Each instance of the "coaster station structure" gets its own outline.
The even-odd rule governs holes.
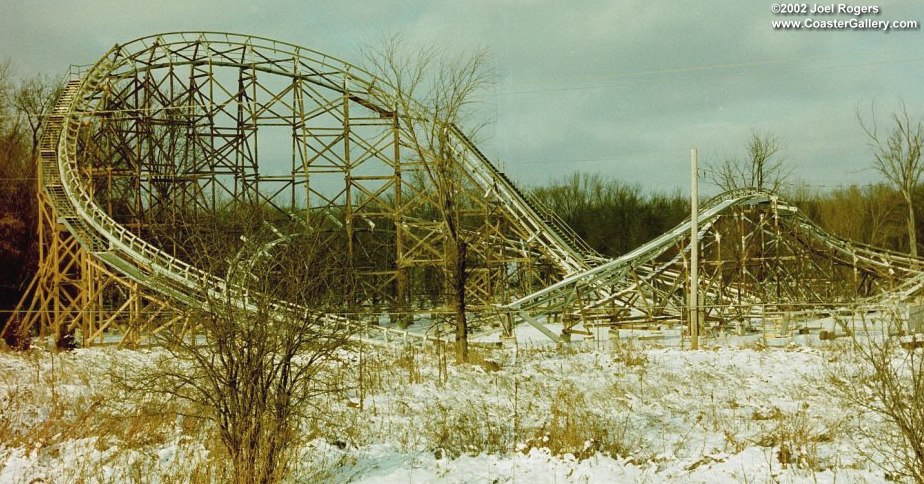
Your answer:
[[[196,291],[236,291],[233,284],[193,263],[210,254],[195,253],[190,240],[203,220],[222,219],[222,237],[233,237],[248,224],[266,224],[286,230],[323,230],[332,234],[329,250],[342,250],[362,284],[343,298],[371,313],[431,312],[446,304],[446,290],[431,290],[448,263],[446,230],[426,161],[415,155],[409,130],[428,129],[432,120],[424,108],[398,109],[393,86],[356,66],[304,47],[259,37],[210,32],[158,34],[115,46],[91,67],[71,77],[45,123],[39,156],[39,269],[27,293],[1,331],[7,341],[33,334],[82,339],[83,345],[101,341],[108,332],[134,344],[148,333],[181,321],[177,306],[197,303]],[[479,150],[459,126],[447,127],[469,249],[468,295],[472,312],[529,322],[554,340],[599,325],[682,320],[687,281],[687,222],[615,261],[599,256],[555,215],[522,191]],[[910,297],[921,287],[922,261],[851,243],[824,233],[790,206],[766,193],[746,191],[722,195],[702,209],[703,281],[707,321],[724,324],[756,314],[756,307],[791,310]],[[558,318],[565,324],[561,334],[549,329],[547,323]],[[364,325],[386,339],[387,326]],[[340,316],[331,323],[357,324]]]

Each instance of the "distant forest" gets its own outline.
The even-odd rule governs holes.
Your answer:
[[[575,173],[566,179],[533,188],[532,193],[557,214],[595,249],[606,256],[617,257],[671,229],[690,215],[690,196],[679,191],[668,193],[649,192],[639,185],[626,183],[597,174]],[[898,191],[883,183],[823,190],[800,187],[781,186],[778,190],[782,199],[795,205],[812,220],[831,233],[859,242],[896,251],[909,252],[903,199]],[[924,236],[922,213],[915,211],[918,238]],[[924,186],[918,185],[914,193],[915,200],[924,200]]]

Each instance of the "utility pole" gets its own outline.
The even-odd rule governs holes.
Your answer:
[[[691,239],[689,297],[688,299],[691,343],[691,349],[698,349],[699,313],[699,302],[698,287],[699,283],[698,270],[698,258],[699,254],[698,233],[698,158],[697,151],[694,147],[691,152]]]

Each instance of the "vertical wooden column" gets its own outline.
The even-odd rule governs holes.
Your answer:
[[[698,223],[698,157],[696,149],[691,149],[691,228],[690,232],[691,240],[691,248],[689,312],[691,343],[691,349],[698,349],[699,343],[699,289],[698,260],[699,256]]]
[[[399,319],[402,326],[409,325],[412,321],[407,315],[410,311],[407,296],[407,267],[405,249],[405,231],[403,223],[404,210],[403,203],[402,163],[400,139],[400,121],[397,104],[395,102],[392,113],[392,128],[394,188],[394,203],[392,217],[395,229],[395,297],[397,310],[402,313]]]

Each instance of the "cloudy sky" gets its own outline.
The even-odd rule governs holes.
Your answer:
[[[465,49],[485,48],[491,53],[495,80],[480,107],[490,126],[482,133],[483,149],[519,182],[535,186],[580,170],[639,184],[649,191],[689,190],[689,148],[697,147],[704,162],[741,153],[751,132],[770,132],[780,138],[797,179],[810,186],[827,187],[877,181],[864,135],[854,117],[858,106],[867,112],[873,101],[882,119],[903,99],[914,116],[924,119],[924,31],[775,31],[771,20],[806,18],[774,16],[770,0],[680,2],[671,0],[581,0],[576,2],[511,0],[419,1],[380,0],[365,2],[195,0],[137,1],[93,0],[0,0],[0,59],[9,58],[19,74],[64,72],[70,64],[91,64],[114,44],[159,32],[209,30],[259,35],[299,44],[350,61],[358,61],[360,47],[387,33],[401,33],[413,44]],[[924,21],[924,4],[919,0],[878,0],[879,13],[867,19]]]

